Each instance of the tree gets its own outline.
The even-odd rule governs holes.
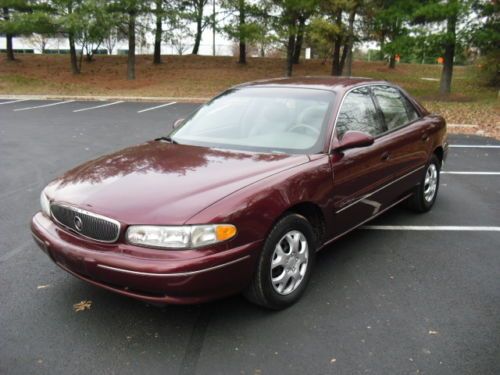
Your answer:
[[[241,64],[247,64],[247,45],[257,40],[262,31],[257,19],[259,15],[259,9],[255,4],[251,4],[246,0],[226,0],[222,2],[222,6],[227,9],[234,22],[230,22],[224,27],[224,31],[231,39],[236,40],[239,44],[239,58],[238,62]]]
[[[39,4],[35,1],[27,0],[0,0],[0,8],[1,12],[0,23],[0,33],[5,34],[6,40],[6,48],[7,52],[6,56],[8,61],[15,61],[13,43],[14,35],[29,35],[35,32],[41,33],[50,31],[51,27],[45,12],[48,6],[44,3]]]
[[[85,52],[87,62],[91,62],[95,51],[99,49],[100,45],[104,43],[106,38],[115,26],[115,22],[112,14],[108,10],[106,6],[107,2],[104,0],[86,0],[81,2],[77,13],[80,20],[79,28],[76,33],[76,38],[81,47],[80,57]]]
[[[182,55],[188,51],[191,46],[191,44],[187,41],[194,36],[189,26],[191,22],[184,12],[185,8],[177,3],[169,2],[164,8],[164,14],[167,27],[164,29],[163,38],[166,42],[171,44],[178,55]]]
[[[482,0],[475,0],[472,5],[472,9],[477,15],[470,23],[471,32],[467,34],[466,40],[469,46],[479,49],[481,56],[480,63],[480,71],[489,84],[498,87],[500,84],[500,2],[496,1]]]
[[[75,0],[52,0],[50,3],[50,15],[52,18],[51,22],[56,26],[57,32],[67,36],[70,48],[70,61],[72,73],[76,75],[80,73],[81,69],[81,60],[78,60],[76,48],[76,41],[78,33],[82,30],[83,26],[82,20],[80,19],[79,8],[82,2]]]
[[[192,54],[196,55],[198,54],[202,36],[202,34],[206,27],[213,23],[213,16],[204,16],[204,7],[208,4],[209,0],[176,0],[175,4],[176,10],[179,14],[180,17],[187,21],[194,22],[196,29],[194,36],[194,43],[192,51]]]
[[[354,0],[347,0],[343,1],[333,0],[328,1],[323,1],[320,6],[321,17],[317,17],[312,20],[309,29],[309,39],[314,47],[322,54],[324,58],[331,54],[332,58],[332,63],[331,74],[338,76],[343,74],[346,63],[348,61],[348,74],[350,74],[352,49],[356,38],[354,26],[356,15],[361,5],[360,1]]]
[[[108,1],[104,0],[52,0],[48,5],[47,12],[51,18],[50,22],[54,28],[54,33],[66,35],[70,46],[70,59],[71,69],[74,75],[80,74],[81,70],[83,54],[85,50],[87,61],[91,61],[95,50],[101,45],[109,34],[111,29],[115,26],[115,15],[109,12]],[[77,42],[80,46],[80,50],[77,52]]]
[[[108,1],[108,11],[114,13],[116,16],[116,22],[119,28],[120,32],[127,36],[128,42],[127,65],[127,80],[135,80],[136,42],[136,33],[138,25],[137,22],[137,18],[142,14],[150,12],[150,10],[148,2],[137,0],[116,0],[112,1]]]
[[[274,0],[276,6],[280,8],[281,12],[279,25],[277,25],[278,31],[284,38],[284,43],[286,46],[286,75],[291,77],[293,69],[293,64],[298,62],[298,56],[300,56],[304,35],[304,30],[306,22],[317,9],[318,7],[318,0]]]
[[[163,20],[164,16],[163,5],[163,0],[155,0],[155,8],[154,12],[156,24],[155,33],[154,53],[153,64],[161,64],[161,46],[163,30]]]
[[[46,53],[45,52],[48,41],[49,40],[47,35],[45,34],[41,34],[33,33],[29,38],[29,42],[33,47],[38,48],[39,48],[42,54]]]
[[[468,29],[466,21],[471,15],[471,0],[448,0],[444,1],[436,0],[430,0],[420,4],[413,13],[413,22],[416,24],[424,24],[431,25],[439,31],[432,33],[433,37],[439,39],[444,53],[443,55],[444,59],[439,91],[441,95],[445,96],[451,93],[451,87],[456,47],[458,39],[458,31],[459,22],[463,23],[462,33],[467,33],[471,30]]]
[[[414,2],[406,0],[375,0],[369,4],[371,5],[363,10],[370,34],[379,41],[381,57],[389,56],[389,68],[394,69],[396,66],[396,55],[401,55],[407,44],[410,31],[410,22],[414,8]]]
[[[254,8],[255,10],[255,15],[256,22],[259,26],[257,33],[254,37],[254,41],[259,49],[259,53],[260,57],[265,57],[268,48],[273,44],[278,41],[278,38],[275,29],[276,16],[272,14],[274,8],[272,0],[260,0]]]
[[[118,29],[115,25],[109,29],[104,39],[104,44],[109,54],[112,55],[115,47],[118,41],[121,40],[120,33],[119,35]]]
[[[8,31],[5,33],[6,39],[7,61],[14,61],[15,59],[13,49],[13,33]],[[7,30],[8,30],[8,23],[11,21],[10,16],[10,11],[9,7],[5,6],[2,6],[3,16],[2,25],[2,29]],[[4,5],[6,4],[1,4]]]

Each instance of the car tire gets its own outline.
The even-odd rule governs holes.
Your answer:
[[[408,207],[417,212],[423,213],[429,211],[433,206],[437,197],[439,186],[441,162],[435,154],[433,154],[425,169],[425,172],[419,184],[415,187],[414,194],[407,200]]]
[[[310,223],[303,216],[296,214],[289,214],[278,221],[269,234],[264,244],[252,282],[244,294],[248,300],[263,307],[276,310],[283,309],[295,303],[302,295],[309,281],[314,264],[316,249],[317,248],[315,235]]]

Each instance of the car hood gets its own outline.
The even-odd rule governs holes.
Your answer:
[[[131,224],[182,224],[198,212],[235,191],[266,177],[308,161],[308,157],[304,155],[267,154],[233,151],[152,141],[141,145],[130,147],[85,163],[69,171],[47,187],[46,194],[54,201],[72,205]]]

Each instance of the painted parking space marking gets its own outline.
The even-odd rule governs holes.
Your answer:
[[[457,175],[494,175],[492,176],[500,175],[500,172],[477,171],[476,171],[443,171],[439,172],[442,174]]]
[[[478,127],[478,125],[468,124],[448,124],[445,126],[455,128],[473,128]]]
[[[177,103],[175,102],[171,102],[169,103],[168,103],[152,107],[137,111],[137,113],[141,113],[157,109],[168,106],[175,104]]]
[[[14,109],[14,111],[22,111],[34,109],[49,107],[58,105],[70,103],[74,102],[74,100],[67,100],[69,101],[64,101],[53,103],[42,105],[30,107],[20,108]]]
[[[463,145],[457,144],[459,145],[449,145],[450,148],[492,148],[497,149],[495,148],[500,148],[500,145],[467,145],[461,144]]]
[[[73,111],[74,113],[79,112],[96,109],[100,108],[107,107],[118,104],[125,102],[123,101],[115,101],[117,102],[108,103],[100,105],[89,107],[78,109]]]
[[[421,225],[417,226],[409,225],[366,225],[361,227],[361,229],[372,230],[383,230],[406,231],[477,231],[496,232],[500,232],[500,226],[427,226]]]
[[[9,104],[23,102],[29,100],[27,99],[21,99],[17,100],[14,100],[3,102],[0,103],[0,105],[4,105]]]

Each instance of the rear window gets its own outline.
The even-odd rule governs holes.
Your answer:
[[[385,123],[389,131],[404,125],[418,118],[418,114],[413,107],[403,95],[395,88],[388,86],[373,86],[372,91],[378,102],[384,117]]]

